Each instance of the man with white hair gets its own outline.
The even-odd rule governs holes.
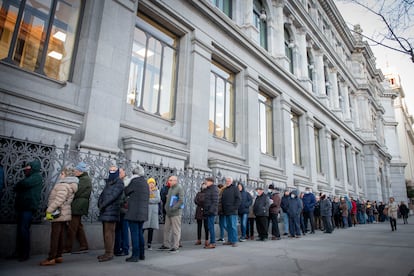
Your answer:
[[[241,197],[240,192],[236,185],[233,182],[233,178],[227,177],[224,191],[222,193],[221,202],[223,215],[225,216],[226,224],[226,230],[228,234],[228,241],[222,244],[227,245],[231,245],[236,248],[238,235],[237,229],[238,211],[241,201]]]

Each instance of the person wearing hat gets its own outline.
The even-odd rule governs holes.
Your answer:
[[[68,224],[67,233],[66,247],[63,253],[88,253],[88,244],[82,221],[81,219],[83,215],[88,215],[90,196],[92,189],[92,183],[91,179],[88,174],[87,169],[87,165],[83,162],[79,162],[75,168],[75,176],[79,179],[78,188],[71,205],[72,211],[72,218]],[[76,237],[79,243],[79,250],[72,252],[72,248],[73,242]]]
[[[269,219],[271,223],[272,227],[272,240],[279,240],[281,239],[280,234],[278,222],[278,217],[280,212],[281,204],[281,200],[280,193],[278,189],[275,189],[273,184],[270,184],[268,189],[271,194],[269,198],[273,201],[269,209]]]
[[[148,220],[144,222],[143,228],[144,230],[148,230],[147,241],[147,246],[148,250],[152,250],[152,246],[153,234],[154,229],[159,229],[159,204],[161,201],[160,192],[157,186],[156,182],[154,178],[148,178],[147,182],[149,186],[149,197],[148,216]]]

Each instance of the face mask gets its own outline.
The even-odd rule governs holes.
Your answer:
[[[295,195],[293,194],[292,193],[291,198],[295,198]]]
[[[309,194],[310,194],[310,191],[307,191],[304,193]]]
[[[31,168],[25,168],[24,171],[25,176],[30,176]]]

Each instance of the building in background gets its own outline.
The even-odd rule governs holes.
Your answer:
[[[393,115],[392,101],[395,93],[384,88],[384,75],[376,68],[375,58],[357,26],[355,37],[349,30],[332,0],[285,1],[281,0],[188,0],[184,1],[114,0],[51,0],[49,6],[33,1],[3,1],[0,13],[0,136],[14,137],[61,147],[68,143],[71,148],[105,154],[125,153],[130,159],[151,163],[163,163],[176,168],[192,167],[202,171],[213,171],[245,180],[302,190],[306,187],[333,195],[348,195],[361,198],[383,201],[396,193],[397,201],[406,200],[404,169],[407,161],[401,156],[397,132],[399,115]]]

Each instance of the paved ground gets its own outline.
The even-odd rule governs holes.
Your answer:
[[[414,224],[404,225],[398,220],[398,231],[392,233],[388,223],[365,225],[361,225],[348,229],[340,229],[331,234],[324,234],[319,231],[313,235],[307,235],[299,239],[284,238],[279,241],[249,241],[241,243],[235,248],[218,244],[217,249],[207,250],[190,242],[184,242],[183,247],[178,253],[174,254],[155,250],[146,252],[146,260],[135,263],[125,263],[125,257],[117,257],[110,262],[99,263],[96,258],[103,251],[91,251],[87,254],[77,255],[64,255],[64,263],[49,267],[42,267],[37,264],[47,256],[33,256],[30,260],[23,262],[0,260],[0,274],[9,276],[18,275],[34,276],[49,275],[87,276],[96,275],[105,276],[152,275],[236,275],[240,276],[247,275],[299,275],[303,276],[312,275],[323,275],[338,276],[342,275],[387,276],[414,276]]]

